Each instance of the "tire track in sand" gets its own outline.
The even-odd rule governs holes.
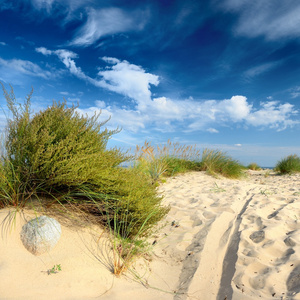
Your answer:
[[[223,261],[223,265],[220,286],[216,300],[221,300],[232,299],[233,291],[231,284],[236,268],[235,266],[238,258],[238,251],[240,240],[241,231],[239,230],[243,218],[242,217],[251,201],[255,195],[253,192],[250,197],[245,203],[239,214],[237,215],[235,223],[235,227],[233,232],[230,238],[230,241]],[[247,193],[250,194],[250,192]]]
[[[228,267],[224,270],[224,264],[231,262],[227,265],[232,267],[231,275],[228,277],[230,284],[235,270],[234,264],[237,258],[237,253],[234,261],[226,254],[230,252],[234,244],[232,241],[236,239],[238,246],[239,240],[237,233],[239,229],[239,225],[242,219],[242,215],[251,201],[253,196],[249,197],[250,191],[248,191],[244,197],[240,197],[226,207],[221,211],[219,210],[213,218],[205,222],[205,226],[195,235],[190,245],[187,249],[191,255],[187,256],[183,263],[183,267],[179,279],[179,283],[176,290],[178,294],[174,296],[174,300],[197,299],[216,299],[222,278],[225,278],[224,272],[228,271]],[[231,235],[233,225],[235,219],[235,226],[234,231]],[[223,280],[223,286],[229,283]],[[211,209],[215,206],[212,203]],[[239,214],[237,215],[238,210]]]

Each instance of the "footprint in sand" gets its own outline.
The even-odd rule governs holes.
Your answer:
[[[296,246],[296,242],[290,237],[286,237],[288,238],[284,239],[284,243],[287,245],[285,246],[292,247]]]
[[[294,295],[300,292],[300,265],[297,265],[290,274],[288,278],[286,283],[288,292],[290,295]]]
[[[256,231],[252,233],[249,237],[254,243],[258,243],[262,242],[265,238],[265,232],[262,230],[258,230],[260,231]]]
[[[211,219],[215,217],[215,214],[211,212],[207,211],[205,211],[204,210],[203,215],[206,219]]]
[[[256,290],[263,289],[265,286],[265,280],[264,276],[260,275],[257,276],[252,278],[249,278],[249,282],[251,287]]]

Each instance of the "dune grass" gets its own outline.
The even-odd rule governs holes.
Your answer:
[[[197,165],[196,161],[198,160],[200,153],[195,146],[191,146],[181,145],[178,143],[172,143],[169,139],[166,144],[162,145],[152,146],[150,142],[145,141],[144,146],[136,146],[135,157],[135,162],[134,168],[140,170],[146,174],[150,177],[153,184],[155,183],[164,176],[172,176],[178,173],[182,173],[193,170],[197,170]]]
[[[252,162],[254,163],[250,163],[247,167],[247,169],[257,171],[262,170],[260,166],[256,163]]]
[[[205,171],[209,174],[214,175],[218,174],[230,178],[240,178],[244,173],[243,171],[244,167],[237,161],[233,159],[224,152],[217,150],[204,149],[202,153],[198,150],[196,146],[190,146],[181,145],[178,143],[173,143],[169,140],[165,145],[159,145],[155,147],[146,141],[143,146],[136,148],[136,163],[134,167],[142,171],[150,177],[153,183],[155,183],[164,176],[172,176],[178,173],[184,173],[190,171]]]
[[[286,157],[279,161],[278,162],[275,167],[274,170],[282,174],[289,174],[297,172],[300,172],[300,157],[295,154],[294,155],[290,155]]]
[[[202,156],[201,163],[200,161],[201,170],[206,171],[210,174],[215,175],[221,175],[228,178],[239,178],[244,175],[244,167],[240,163],[229,156],[225,153],[219,150],[214,150],[204,149]]]

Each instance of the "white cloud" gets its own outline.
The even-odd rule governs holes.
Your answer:
[[[21,74],[48,79],[53,77],[54,76],[51,72],[44,70],[41,68],[36,64],[26,60],[15,59],[7,60],[0,58],[0,69],[2,74],[8,76],[8,74],[12,74],[11,75],[16,73]]]
[[[99,71],[97,78],[92,78],[86,75],[76,64],[74,59],[78,57],[76,53],[62,49],[54,51],[38,48],[37,51],[45,55],[56,55],[63,63],[70,73],[100,88],[108,90],[125,96],[133,100],[129,107],[108,106],[104,101],[97,101],[96,106],[82,111],[89,114],[95,110],[101,110],[107,117],[111,116],[113,121],[114,125],[120,125],[128,130],[136,132],[141,129],[146,130],[146,128],[151,127],[163,132],[174,131],[178,128],[183,128],[183,131],[192,131],[206,130],[212,133],[219,132],[212,126],[229,126],[235,123],[248,126],[271,128],[281,130],[300,123],[293,118],[298,113],[290,103],[282,104],[274,101],[262,102],[259,108],[255,109],[252,104],[248,102],[245,96],[238,95],[234,96],[229,99],[219,100],[196,100],[192,98],[181,100],[175,100],[164,97],[160,97],[152,98],[151,85],[157,86],[159,83],[159,77],[153,74],[147,72],[141,67],[119,59],[110,57],[103,57],[102,60],[109,64],[106,68]]]
[[[222,3],[222,7],[231,12],[239,14],[239,19],[235,27],[235,32],[239,35],[251,37],[263,36],[269,40],[279,40],[285,38],[299,38],[300,32],[300,2],[297,0],[290,0],[286,1],[278,0],[257,0],[253,1],[241,0],[227,0]]]
[[[1,47],[2,46],[6,46],[7,44],[4,42],[0,42]]]
[[[52,8],[53,3],[55,3],[55,0],[31,0],[32,5],[38,10],[45,9],[48,11],[46,12],[50,12]]]
[[[219,133],[219,131],[214,128],[208,128],[207,131],[211,133]]]
[[[291,97],[294,98],[296,98],[300,96],[300,86],[297,86],[289,90],[290,94],[291,92]]]
[[[49,50],[44,47],[39,47],[34,50],[37,50],[35,51],[44,55],[51,55],[52,53],[53,52]]]
[[[98,40],[102,37],[109,35],[126,32],[130,30],[141,30],[144,25],[144,20],[140,16],[140,12],[135,12],[130,14],[118,8],[113,7],[97,10],[90,8],[87,11],[87,22],[78,30],[74,39],[70,44],[78,46],[88,46],[92,44]]]
[[[268,102],[261,102],[261,108],[255,111],[251,112],[247,118],[247,123],[254,126],[261,126],[265,127],[276,128],[278,131],[286,129],[288,126],[292,126],[300,122],[291,119],[292,116],[298,114],[298,111],[294,109],[294,107],[291,103],[280,104],[276,101],[270,101]]]
[[[244,76],[248,79],[252,79],[252,78],[257,76],[261,74],[269,71],[277,66],[281,62],[269,62],[271,63],[267,63],[256,66],[251,68],[244,72]]]
[[[35,49],[37,53],[38,52],[46,56],[51,55],[56,55],[60,59],[70,72],[72,74],[79,78],[87,80],[89,79],[89,77],[85,75],[82,71],[80,67],[77,67],[74,58],[77,58],[78,56],[77,54],[71,51],[63,49],[55,50],[56,51],[49,50],[43,47],[40,47]]]
[[[227,115],[231,120],[236,122],[241,121],[244,119],[246,119],[250,112],[252,107],[252,105],[248,104],[247,99],[246,97],[242,96],[233,96],[231,99],[220,101],[216,106],[220,115],[224,114],[225,119]]]
[[[99,79],[91,79],[90,77],[90,82],[99,87],[104,88],[109,90],[126,96],[130,98],[135,100],[138,104],[138,108],[141,109],[145,108],[145,105],[151,101],[151,96],[150,85],[155,85],[156,87],[159,83],[159,79],[158,76],[148,73],[141,67],[130,63],[126,61],[119,61],[118,59],[105,57],[104,56],[103,60],[114,65],[98,72]]]
[[[93,0],[29,0],[29,1],[33,7],[35,9],[39,11],[46,11],[47,14],[53,14],[53,12],[58,6],[59,8],[58,13],[68,14],[69,15],[75,10],[79,8],[93,3]]]

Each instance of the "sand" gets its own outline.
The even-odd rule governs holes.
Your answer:
[[[106,236],[97,227],[83,228],[62,224],[62,235],[57,245],[51,251],[40,256],[34,256],[25,249],[19,237],[22,225],[35,216],[28,210],[24,216],[17,214],[14,227],[6,218],[9,212],[6,208],[0,211],[1,232],[0,247],[0,299],[65,299],[144,300],[163,299],[170,300],[199,299],[203,300],[216,299],[300,299],[300,174],[279,176],[269,171],[249,171],[247,179],[237,180],[213,177],[201,172],[194,172],[170,178],[159,187],[159,192],[164,195],[164,203],[171,206],[170,212],[161,225],[166,224],[151,239],[152,247],[151,256],[139,259],[132,267],[132,271],[118,278],[111,274],[112,258],[111,246]],[[57,264],[61,264],[61,271],[48,275],[47,271]]]

